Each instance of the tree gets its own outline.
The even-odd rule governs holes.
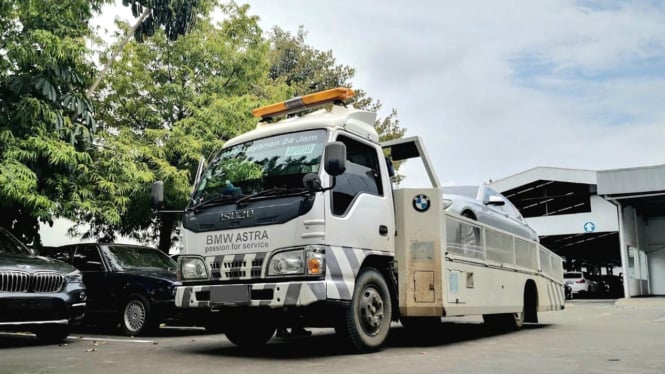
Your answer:
[[[86,213],[79,218],[93,224],[93,236],[112,236],[114,232],[132,234],[138,231],[159,232],[159,247],[167,252],[178,216],[165,214],[155,218],[147,205],[149,198],[149,180],[161,180],[165,182],[165,209],[182,209],[187,202],[199,160],[222,146],[226,140],[254,128],[255,122],[250,113],[264,92],[269,65],[268,46],[257,23],[257,19],[247,14],[248,6],[239,6],[232,3],[221,8],[226,18],[216,25],[203,15],[190,32],[174,40],[169,39],[162,29],[142,43],[129,42],[120,60],[111,68],[106,84],[99,94],[100,122],[100,144],[99,157],[123,153],[123,159],[113,161],[119,164],[102,165],[95,171],[93,185],[106,187],[109,191],[96,191]],[[111,191],[112,185],[118,185],[118,179],[127,187],[121,191]],[[118,212],[117,216],[107,215],[105,204]]]
[[[86,92],[88,96],[92,95],[106,75],[112,64],[130,40],[134,38],[137,42],[143,42],[161,29],[169,40],[175,40],[180,36],[185,34],[193,28],[199,14],[208,14],[211,8],[216,5],[216,0],[122,0],[123,5],[131,8],[132,14],[137,20],[131,28],[125,28],[125,33],[120,42],[116,44],[110,58],[108,58],[96,78]]]
[[[81,199],[75,176],[86,171],[91,161],[89,154],[91,135],[95,129],[93,107],[84,92],[94,69],[87,59],[86,39],[92,35],[87,25],[93,13],[99,11],[104,0],[71,0],[64,2],[57,0],[5,0],[0,5],[0,208],[3,213],[0,217],[0,225],[11,230],[24,241],[39,243],[39,222],[50,222],[57,216],[73,216],[78,207],[73,202]]]
[[[352,81],[356,70],[346,65],[337,64],[331,50],[325,51],[319,51],[306,43],[306,33],[301,25],[295,36],[277,27],[273,28],[269,38],[271,43],[271,60],[270,77],[273,81],[286,83],[289,87],[288,93],[292,97],[342,86],[353,87]],[[389,115],[377,119],[375,126],[381,141],[397,139],[404,136],[405,130],[399,126],[396,109],[392,109]],[[382,106],[381,102],[370,97],[365,91],[356,89],[356,97],[353,104],[356,108],[380,113]],[[403,176],[396,175],[394,181],[399,182]],[[395,163],[395,168],[399,169],[399,163]]]

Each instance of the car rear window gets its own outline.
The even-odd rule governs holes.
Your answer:
[[[564,276],[565,279],[580,278],[582,277],[581,273],[565,273]]]
[[[176,263],[169,257],[165,254],[155,249],[145,247],[116,245],[108,245],[104,251],[105,255],[114,269],[120,271],[139,268],[159,268],[167,270],[175,268]]]

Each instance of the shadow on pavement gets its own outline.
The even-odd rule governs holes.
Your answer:
[[[334,356],[356,354],[348,345],[337,336],[332,329],[327,329],[308,337],[288,338],[273,338],[265,345],[258,348],[246,349],[227,343],[222,346],[201,348],[193,347],[183,347],[187,352],[208,355],[220,355],[270,359],[298,359],[314,357]],[[400,326],[393,327],[383,349],[394,347],[406,348],[411,347],[415,348],[440,346],[518,333],[520,331],[502,332],[490,329],[481,323],[452,323],[446,322],[436,329],[431,329],[426,332],[411,331]],[[523,327],[523,331],[546,328],[550,325],[544,324],[528,324]]]

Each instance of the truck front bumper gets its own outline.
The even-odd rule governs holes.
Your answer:
[[[306,306],[327,299],[327,285],[325,280],[319,281],[310,281],[246,284],[203,285],[191,286],[180,286],[176,288],[175,303],[178,308],[211,308],[227,306],[245,306],[278,308],[288,306]]]

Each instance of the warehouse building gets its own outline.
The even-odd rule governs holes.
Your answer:
[[[622,280],[620,296],[665,295],[665,165],[598,171],[541,167],[535,168],[491,183],[492,187],[510,199],[540,236],[541,243],[563,257],[566,270],[583,270],[594,276]]]

